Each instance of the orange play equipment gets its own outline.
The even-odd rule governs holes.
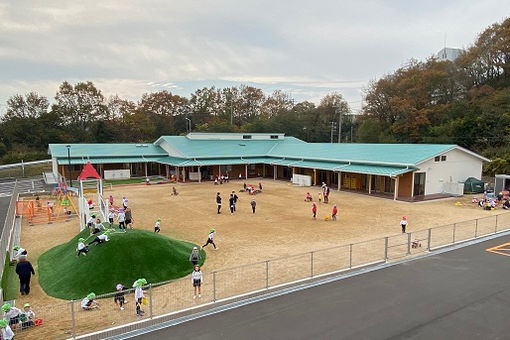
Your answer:
[[[69,191],[65,183],[59,183],[58,187],[55,189],[54,193],[57,197],[53,203],[49,199],[44,205],[38,200],[24,200],[16,202],[16,215],[28,218],[29,224],[36,225],[34,224],[49,223],[61,220],[67,220],[74,213],[76,217],[77,213],[77,209],[70,196]]]

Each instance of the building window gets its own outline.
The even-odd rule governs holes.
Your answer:
[[[250,139],[253,137],[250,135],[243,135],[243,139]]]
[[[446,155],[442,155],[444,156],[441,156],[441,161],[446,161]]]
[[[440,156],[436,156],[434,160],[435,162],[439,162],[441,157]]]

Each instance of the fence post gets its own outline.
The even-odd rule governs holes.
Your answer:
[[[349,264],[349,268],[352,269],[352,255],[353,247],[352,242],[349,246],[350,250],[349,252],[350,252]]]
[[[269,260],[264,261],[266,262],[266,289],[268,289],[269,285],[269,280],[268,276],[269,272]]]
[[[388,260],[388,237],[385,237],[385,246],[384,259],[386,263]]]
[[[150,283],[149,286],[149,299],[150,319],[154,318],[153,317],[153,307],[152,290],[152,283]]]
[[[413,233],[409,233],[407,234],[408,238],[407,251],[407,255],[410,255],[411,253],[411,234]]]
[[[213,302],[216,302],[216,273],[217,272],[213,271]]]
[[[478,224],[478,219],[475,219],[475,238],[477,238]]]
[[[432,232],[432,228],[429,228],[428,231],[427,249],[429,252],[431,248],[431,242]]]
[[[71,305],[71,310],[72,328],[72,338],[75,339],[76,337],[75,317],[74,304],[74,300],[72,300],[70,301]]]
[[[310,253],[311,257],[310,257],[311,273],[311,277],[313,277],[314,271],[314,253],[312,250]]]
[[[455,243],[456,229],[456,223],[454,223],[453,226],[453,233],[452,237],[454,238],[452,238],[453,242],[451,243]]]

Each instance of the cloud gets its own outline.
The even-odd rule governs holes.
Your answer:
[[[123,1],[119,0],[78,2],[55,0],[40,2],[19,0],[0,2],[0,103],[4,103],[9,96],[33,90],[52,98],[61,81],[92,81],[107,95],[116,94],[137,100],[144,92],[165,89],[186,96],[198,87],[217,85],[228,86],[244,83],[257,85],[269,93],[279,86],[300,100],[318,101],[327,92],[339,91],[356,106],[360,101],[360,91],[368,82],[392,71],[411,58],[424,59],[441,49],[445,35],[449,46],[464,47],[470,45],[485,27],[501,19],[500,13],[510,13],[509,1],[491,0],[481,2],[451,1],[447,2],[435,0],[418,2],[402,0],[388,1],[267,1],[240,2],[231,0],[162,1],[151,0]]]

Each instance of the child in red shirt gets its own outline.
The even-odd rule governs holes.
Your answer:
[[[312,205],[313,219],[316,219],[317,210],[317,206],[315,202],[313,202]]]
[[[332,220],[336,221],[336,216],[338,212],[337,205],[335,204],[333,205],[332,214]]]

